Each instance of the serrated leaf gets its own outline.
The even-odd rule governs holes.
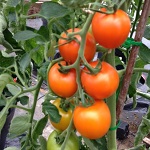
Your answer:
[[[144,116],[140,125],[139,126],[137,133],[135,137],[134,145],[136,146],[142,142],[143,138],[149,134],[150,132],[150,106],[149,108],[146,115]]]
[[[13,119],[11,123],[9,131],[10,135],[10,138],[13,138],[23,134],[25,132],[30,128],[31,124],[30,122],[29,124],[29,120],[30,116],[29,115],[26,115],[22,116],[18,116],[14,118]]]
[[[57,107],[48,101],[46,101],[42,103],[43,109],[43,110],[47,112],[51,120],[52,121],[56,123],[58,123],[60,121],[61,117],[61,115],[60,115],[58,110]]]
[[[143,43],[141,47],[140,45],[139,54],[140,57],[144,62],[149,63],[150,63],[150,56],[149,58],[150,54],[150,49],[145,45]]]
[[[20,31],[15,34],[13,38],[18,41],[25,41],[29,39],[31,39],[37,36],[40,36],[32,31],[28,30],[23,30],[25,31]]]
[[[48,119],[48,115],[45,116],[38,121],[35,126],[32,133],[32,139],[36,141],[37,141],[38,138],[41,134],[42,136],[43,130],[45,127],[47,123]]]
[[[52,18],[56,18],[63,17],[69,13],[68,9],[65,7],[64,7],[61,5],[57,3],[50,1],[46,2],[44,2],[41,7],[41,9],[39,13],[41,15],[48,19]]]
[[[1,74],[0,77],[0,98],[3,91],[4,87],[5,88],[7,84],[13,81],[13,79],[10,75],[5,73],[6,74]]]
[[[150,40],[150,25],[147,25],[144,32],[144,37],[149,40]]]

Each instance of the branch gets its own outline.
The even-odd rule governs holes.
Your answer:
[[[117,120],[119,120],[121,112],[122,112],[124,105],[124,104],[128,90],[130,82],[134,67],[135,63],[138,53],[139,50],[139,46],[133,46],[131,51],[127,67],[123,80],[123,81],[118,98],[117,109]],[[140,18],[139,23],[137,27],[135,38],[134,40],[138,42],[141,42],[144,32],[146,24],[147,19],[149,14],[150,6],[150,0],[145,0],[144,5],[142,11],[141,17]]]

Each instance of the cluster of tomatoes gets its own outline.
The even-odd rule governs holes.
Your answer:
[[[70,109],[66,112],[60,108],[60,99],[55,100],[54,105],[59,109],[60,115],[64,117],[62,117],[59,123],[51,122],[53,126],[57,129],[62,131],[67,128],[73,115],[73,122],[76,130],[83,136],[90,139],[97,139],[103,137],[108,131],[110,127],[111,121],[111,115],[108,107],[104,100],[114,94],[118,87],[119,83],[119,77],[117,72],[115,68],[108,63],[102,60],[100,71],[96,74],[91,74],[89,70],[85,67],[81,67],[80,74],[80,79],[82,88],[88,95],[94,99],[94,103],[90,106],[84,107],[81,102],[73,111]],[[87,32],[84,50],[84,56],[87,61],[91,66],[94,69],[100,61],[93,61],[96,51],[96,43],[97,43],[104,47],[109,49],[113,49],[119,47],[126,39],[130,31],[130,20],[128,16],[125,12],[121,10],[117,10],[114,14],[107,14],[96,12],[93,18],[92,23],[92,34],[89,32]],[[60,97],[67,98],[72,97],[78,90],[76,70],[75,68],[71,68],[66,74],[60,71],[61,66],[65,66],[69,64],[74,64],[78,56],[78,52],[82,41],[80,34],[75,34],[76,40],[67,41],[67,34],[64,32],[58,42],[60,55],[63,57],[64,61],[55,64],[49,69],[48,76],[48,81],[50,89],[57,95]],[[75,32],[79,32],[80,30],[78,27],[73,30],[71,29],[67,30],[67,33]],[[103,9],[101,10],[105,12],[107,10]]]

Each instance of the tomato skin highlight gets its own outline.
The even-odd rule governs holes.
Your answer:
[[[66,97],[71,97],[76,92],[77,88],[76,77],[76,73],[75,69],[70,69],[70,71],[69,72],[65,74],[58,71],[58,69],[61,67],[57,64],[59,63],[54,64],[49,70],[48,73],[48,84],[51,90],[56,94],[61,97],[68,98]],[[64,61],[60,61],[61,65],[65,66],[66,64],[66,62]]]
[[[89,107],[77,106],[74,111],[73,118],[74,125],[77,131],[83,136],[90,139],[97,139],[103,137],[108,131],[110,127],[111,123],[111,116],[110,111],[106,103],[102,100],[95,100],[95,103]]]
[[[61,39],[59,39],[58,44],[62,46],[59,46],[58,48],[59,50],[61,55],[64,59],[67,62],[71,64],[75,62],[78,56],[78,52],[80,47],[80,45],[77,41],[73,40],[71,42],[67,43],[67,40]],[[95,40],[93,36],[90,32],[87,32],[85,45],[84,54],[85,57],[88,62],[90,62],[94,57],[96,50],[96,44]],[[76,32],[80,31],[80,29],[79,28],[75,28],[74,31],[71,29],[67,30],[68,33],[73,32],[71,31]],[[79,42],[81,42],[81,38],[80,35],[75,35],[75,36]],[[60,35],[64,38],[67,38],[66,32],[65,34],[64,32]]]
[[[102,46],[109,49],[113,49],[118,47],[124,43],[127,38],[130,31],[131,25],[130,19],[126,13],[122,10],[118,9],[114,14],[104,14],[97,12],[95,14],[92,21],[92,31],[96,41]],[[105,12],[107,10],[104,8],[100,9]]]
[[[72,117],[72,111],[70,107],[70,110],[69,108],[67,112],[65,111],[61,108],[60,107],[60,99],[56,99],[53,103],[57,108],[59,112],[59,113],[61,116],[60,122],[57,123],[53,122],[50,120],[51,123],[54,128],[61,131],[65,130],[68,126]]]
[[[101,64],[101,69],[99,73],[95,75],[89,74],[87,68],[83,68],[82,72],[81,73],[81,81],[83,89],[92,97],[95,99],[104,99],[109,97],[114,94],[114,93],[117,89],[119,84],[119,76],[117,70],[111,66],[111,65],[106,62],[103,61]],[[94,62],[90,62],[90,64],[93,68],[97,66],[98,61],[92,61]]]
[[[55,130],[49,135],[47,143],[47,150],[61,150],[61,148],[62,144],[57,144],[55,137],[59,134],[61,133]],[[68,140],[67,141],[66,145],[65,150],[79,150],[79,142],[78,137],[75,135],[76,134],[72,132]]]

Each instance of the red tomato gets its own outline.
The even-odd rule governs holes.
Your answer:
[[[115,68],[114,68],[109,64],[108,63],[103,61],[101,64],[101,69],[98,74],[94,75],[93,74],[89,74],[87,68],[83,68],[82,72],[81,73],[81,80],[82,86],[87,93],[92,97],[95,99],[104,99],[109,97],[117,90],[119,83],[119,77],[118,73]],[[90,62],[90,64],[93,68],[97,66],[98,61],[92,61],[94,62]]]
[[[66,97],[71,97],[74,93],[75,95],[76,89],[77,91],[76,75],[75,69],[69,69],[71,70],[67,73],[65,74],[58,71],[60,70],[57,70],[61,67],[57,64],[59,63],[57,63],[53,65],[50,69],[48,73],[48,83],[51,90],[57,95],[61,97],[68,98]],[[61,65],[65,66],[66,64],[66,62],[64,61],[60,61]]]
[[[118,9],[114,14],[105,14],[97,12],[95,14],[92,21],[92,28],[93,34],[95,38],[96,41],[102,46],[106,48],[107,48],[111,49],[116,48],[123,44],[126,39],[127,38],[130,31],[131,23],[130,24],[130,19],[126,13],[122,10]],[[107,9],[103,8],[100,10],[105,12],[106,10]]]
[[[59,39],[58,44],[63,46],[59,46],[59,50],[61,55],[64,59],[66,62],[71,63],[71,64],[75,62],[77,58],[79,49],[80,48],[80,44],[76,41],[74,40],[70,41],[72,42],[67,43],[68,41],[63,39]],[[88,32],[86,36],[86,40],[84,52],[84,55],[87,61],[90,62],[93,58],[95,54],[96,50],[96,43],[94,38],[92,34]],[[80,42],[81,42],[81,38],[80,35],[75,35],[75,36],[78,40]],[[63,38],[67,38],[67,37],[66,33],[62,33],[61,35]],[[80,31],[80,29],[75,27],[74,32],[76,32]],[[72,29],[70,29],[67,31],[68,33],[72,32]]]
[[[74,111],[73,118],[74,125],[77,131],[83,136],[90,139],[97,139],[103,137],[108,131],[110,127],[111,121],[111,116],[110,111],[106,103],[102,100],[96,100],[94,104],[92,106],[86,107],[81,106],[77,106]]]

